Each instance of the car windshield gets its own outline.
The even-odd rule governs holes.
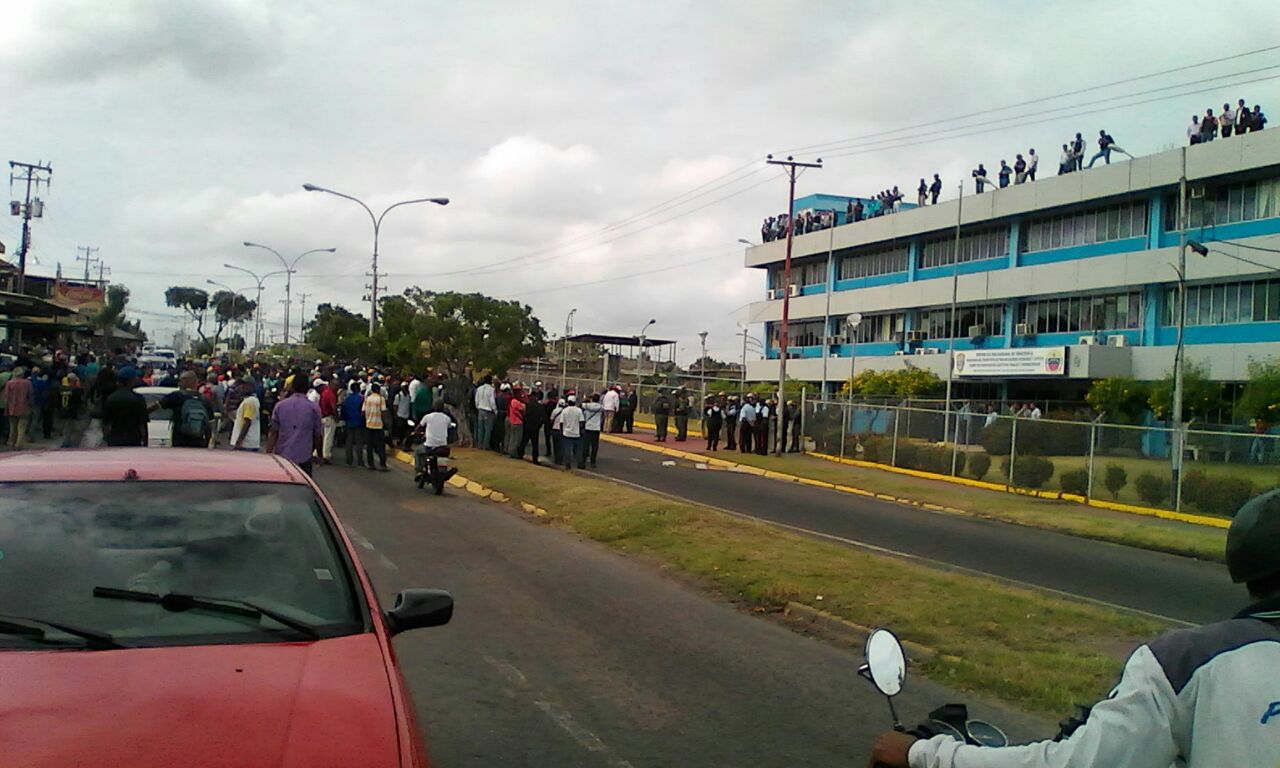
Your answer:
[[[106,634],[122,645],[178,645],[300,640],[299,626],[316,629],[307,637],[348,634],[364,630],[347,561],[342,556],[313,491],[308,487],[266,483],[188,482],[127,483],[13,483],[0,485],[0,617],[73,627]],[[252,604],[262,611],[224,612],[207,607],[175,610],[174,606],[94,596],[102,588],[160,595],[179,594]],[[0,629],[0,648],[40,648],[38,633]]]

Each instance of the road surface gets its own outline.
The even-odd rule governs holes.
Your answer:
[[[588,766],[650,768],[657,766],[862,766],[873,736],[889,724],[886,703],[855,672],[860,656],[745,613],[662,575],[659,569],[530,519],[507,506],[480,501],[452,489],[441,499],[415,489],[404,467],[385,474],[334,466],[318,468],[317,480],[355,537],[364,563],[386,605],[398,589],[410,586],[444,587],[453,591],[458,606],[451,625],[403,634],[394,641],[437,766]],[[919,718],[934,705],[963,698],[914,676],[899,702],[903,718]],[[1031,718],[978,706],[976,712],[1007,726],[1014,737],[1046,736],[1052,726]]]
[[[823,489],[727,471],[697,470],[690,461],[680,460],[669,467],[670,457],[606,442],[600,446],[599,474],[651,489],[769,521],[836,537],[1083,598],[1099,601],[1187,623],[1205,623],[1230,617],[1248,602],[1244,589],[1231,583],[1223,565],[989,520],[959,516]]]

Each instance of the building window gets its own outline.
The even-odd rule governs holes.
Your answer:
[[[791,275],[792,284],[802,286],[821,285],[826,283],[826,264],[825,260],[802,262],[792,262]],[[773,290],[781,287],[783,283],[783,270],[781,266],[769,268],[768,285],[769,289]]]
[[[1073,296],[1028,300],[1021,303],[1021,322],[1031,325],[1037,334],[1090,332],[1097,331],[1139,329],[1142,322],[1142,295],[1140,291],[1089,296]]]
[[[973,335],[990,336],[1004,335],[1004,304],[958,306],[955,313],[955,334],[948,333],[947,327],[950,316],[950,307],[935,308],[921,311],[919,327],[927,332],[929,339],[968,338]],[[979,325],[981,332],[974,335],[970,330],[978,330]]]
[[[788,322],[788,348],[822,345],[823,341],[826,323],[823,319]],[[778,349],[780,345],[779,332],[780,334],[781,323],[770,323],[769,328],[769,344],[772,349]]]
[[[845,280],[908,271],[908,249],[905,245],[900,247],[895,247],[860,253],[847,253],[840,257],[838,279]]]
[[[1253,322],[1280,322],[1280,279],[1273,279],[1187,286],[1187,308],[1186,325],[1191,326],[1214,325]],[[1177,326],[1177,287],[1170,287],[1164,293],[1162,324],[1168,326]]]
[[[1026,225],[1021,247],[1024,253],[1105,242],[1146,235],[1148,231],[1148,213],[1146,201],[1140,201],[1063,214],[1029,221]]]
[[[904,328],[905,314],[900,312],[869,315],[864,315],[855,333],[857,343],[871,343],[897,341]],[[843,324],[843,318],[839,322]]]
[[[1232,184],[1206,185],[1191,185],[1191,194],[1195,195],[1198,189],[1203,186],[1204,196],[1191,196],[1188,200],[1188,221],[1191,229],[1269,218],[1280,216],[1280,178],[1249,181]],[[1164,232],[1177,231],[1179,227],[1179,196],[1175,193],[1165,197]]]
[[[956,242],[954,234],[927,241],[922,245],[920,259],[920,269],[973,261],[1006,257],[1008,253],[1008,228],[1002,226],[961,236],[959,244],[959,256],[956,258]]]

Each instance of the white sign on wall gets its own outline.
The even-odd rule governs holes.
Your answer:
[[[1065,376],[1067,367],[1066,347],[1054,347],[969,350],[955,352],[953,360],[955,376],[987,377],[1036,376]]]

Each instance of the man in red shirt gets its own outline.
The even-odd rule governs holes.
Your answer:
[[[513,392],[508,407],[508,427],[506,431],[507,437],[504,451],[510,455],[515,456],[516,449],[519,444],[525,420],[526,398],[522,389],[518,387]]]
[[[23,448],[31,409],[33,388],[24,368],[19,367],[14,369],[12,376],[5,384],[4,390],[9,431],[9,447],[14,450]]]
[[[323,432],[321,460],[322,464],[330,464],[335,435],[338,424],[337,401],[333,387],[321,379],[316,379],[315,386],[320,398],[318,403],[322,418]]]

